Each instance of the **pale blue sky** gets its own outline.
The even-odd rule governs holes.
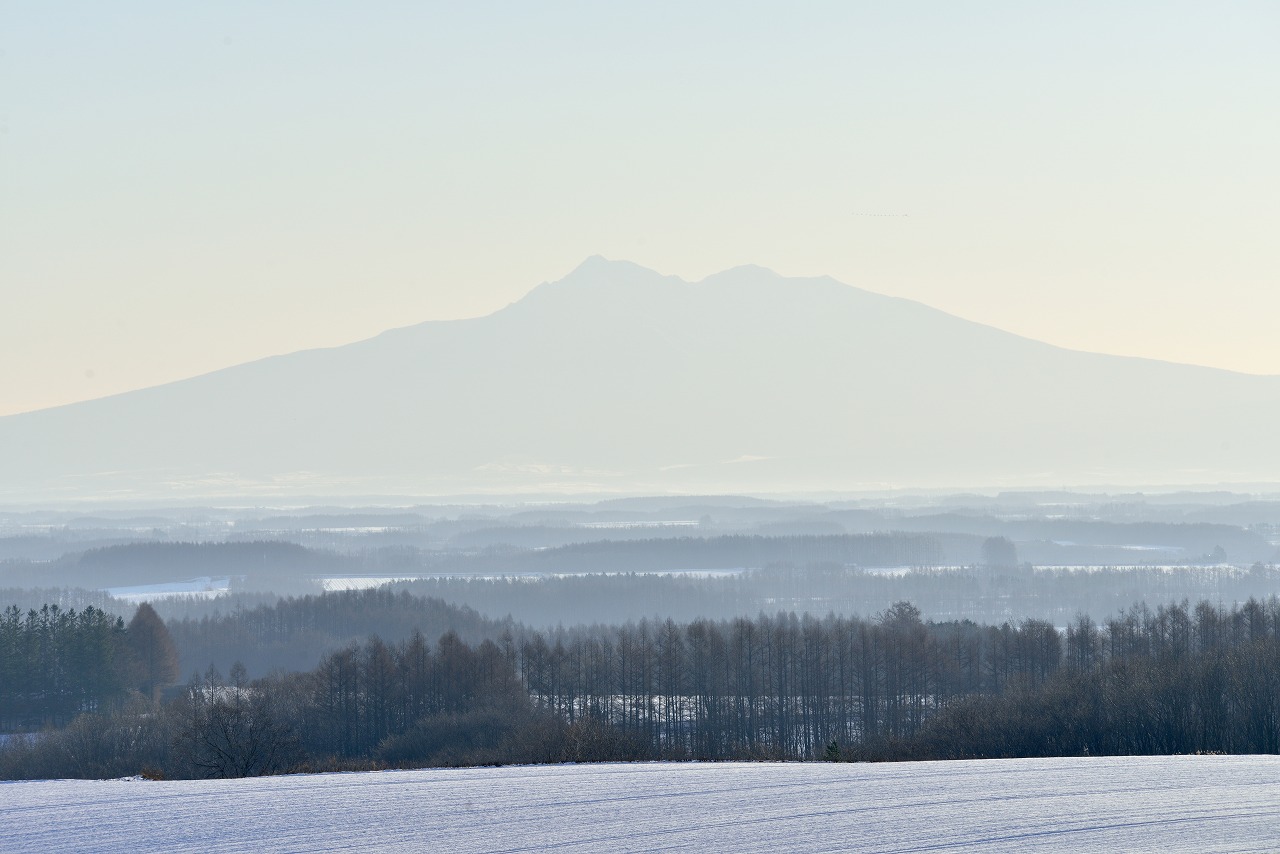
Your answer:
[[[692,279],[747,262],[788,274],[825,274],[1063,345],[1280,374],[1273,327],[1280,310],[1280,58],[1280,5],[1268,2],[1000,3],[327,3],[15,2],[0,2],[0,297],[0,414],[157,383],[278,352],[346,342],[420,320],[487,314],[598,252]]]

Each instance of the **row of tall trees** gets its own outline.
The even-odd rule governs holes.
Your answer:
[[[1099,754],[1280,753],[1280,604],[1252,600],[1229,610],[1202,604],[1133,609],[1098,626],[1082,616],[1066,632],[1064,666],[1042,683],[1016,685],[1002,694],[974,696],[946,708],[926,724],[916,740],[896,746],[890,755],[938,758]]]
[[[158,607],[170,617],[167,625],[179,651],[182,673],[203,672],[211,665],[226,674],[236,661],[244,665],[251,676],[262,676],[274,670],[310,671],[326,653],[363,641],[375,634],[393,643],[406,639],[418,630],[433,638],[451,630],[470,643],[499,636],[507,624],[486,618],[469,607],[446,603],[442,600],[384,588],[367,590],[337,591],[279,599],[245,606],[243,597],[234,597],[231,606],[212,607],[191,602],[165,602]]]
[[[575,724],[537,706],[521,685],[515,664],[515,648],[509,637],[500,645],[490,640],[471,646],[450,630],[433,645],[418,631],[400,643],[387,643],[376,637],[331,653],[312,672],[274,675],[250,682],[238,663],[226,680],[214,668],[190,683],[168,712],[175,721],[172,764],[179,772],[203,776],[244,776],[301,768],[348,768],[551,761],[574,759],[639,758],[647,754],[644,746],[636,742],[628,753],[606,728],[586,721]]]
[[[376,637],[329,654],[313,672],[277,673],[252,681],[238,662],[225,677],[214,667],[193,679],[168,702],[159,706],[134,693],[129,701],[79,716],[67,727],[0,744],[0,778],[122,776],[140,773],[152,777],[236,777],[304,771],[643,758],[650,755],[645,744],[627,743],[600,722],[582,719],[573,724],[534,702],[518,680],[513,642],[469,645],[448,631],[433,645],[417,632],[404,642],[389,644]]]
[[[1063,630],[1037,620],[983,626],[972,622],[925,622],[914,605],[900,601],[872,619],[782,613],[730,620],[650,621],[539,632],[516,628],[472,644],[451,630],[432,643],[419,631],[398,642],[373,637],[329,652],[313,670],[252,679],[239,663],[225,679],[211,666],[161,711],[140,700],[172,671],[145,668],[136,644],[159,645],[136,616],[128,627],[99,613],[67,615],[53,608],[5,616],[5,636],[29,645],[31,632],[57,635],[70,663],[80,625],[111,637],[102,648],[133,664],[117,693],[132,693],[134,705],[78,697],[60,708],[63,715],[88,712],[61,733],[0,750],[0,770],[25,749],[35,767],[55,753],[84,756],[83,768],[113,768],[147,759],[170,775],[233,776],[297,769],[638,758],[923,758],[1213,751],[1280,752],[1280,599],[1223,608],[1211,604],[1135,607],[1099,623],[1081,615]],[[39,693],[28,687],[17,699],[31,703]]]
[[[434,717],[464,715],[483,709],[512,715],[527,707],[527,699],[517,679],[510,643],[505,651],[489,639],[474,648],[463,642],[455,632],[448,631],[433,646],[417,631],[405,642],[389,644],[376,637],[361,645],[353,644],[327,656],[300,686],[314,725],[308,728],[307,743],[313,753],[343,756],[371,756],[388,737],[405,733],[421,720]]]
[[[140,606],[127,627],[122,619],[89,605],[80,611],[49,605],[23,613],[13,605],[0,614],[0,729],[27,729],[44,725],[64,725],[80,713],[101,710],[122,699],[130,690],[150,695],[177,678],[177,654],[164,623],[148,605]]]
[[[521,677],[534,697],[568,719],[585,716],[605,722],[626,737],[639,737],[667,756],[714,759],[736,757],[810,757],[822,752],[828,743],[857,744],[912,738],[928,717],[955,698],[983,692],[1000,692],[1013,681],[1040,682],[1062,665],[1061,636],[1047,623],[1029,620],[1017,626],[984,627],[971,623],[926,624],[915,607],[902,601],[873,620],[788,614],[727,621],[653,622],[525,635],[519,646]]]
[[[671,757],[716,759],[739,757],[809,758],[833,754],[854,757],[1026,756],[1091,753],[1280,752],[1280,600],[1222,609],[1206,603],[1131,609],[1099,624],[1082,615],[1062,632],[1042,620],[983,627],[972,622],[926,623],[912,604],[898,603],[874,620],[787,614],[729,621],[650,622],[526,635],[519,645],[521,676],[535,699],[567,718],[590,717]]]

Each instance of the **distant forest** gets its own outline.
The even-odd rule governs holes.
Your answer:
[[[275,669],[306,670],[315,667],[323,654],[376,633],[389,643],[406,639],[415,628],[433,638],[451,628],[469,643],[497,637],[503,630],[520,626],[544,630],[591,621],[606,625],[669,618],[686,623],[702,618],[729,620],[782,611],[872,619],[899,601],[911,601],[929,621],[971,620],[994,625],[1034,618],[1063,630],[1081,614],[1112,616],[1136,602],[1211,602],[1217,607],[1275,596],[1280,589],[1280,568],[1259,565],[1254,567],[1048,569],[971,567],[958,569],[917,569],[896,573],[876,573],[830,564],[800,566],[780,564],[724,577],[631,574],[534,578],[447,578],[393,583],[380,589],[280,597],[262,593],[239,593],[218,598],[172,597],[155,601],[155,609],[167,622],[181,656],[181,672],[202,671],[212,663],[225,673],[238,660],[255,679]],[[93,591],[0,590],[0,602],[13,602],[24,609],[55,601],[64,609],[91,606],[105,610],[131,607]]]
[[[576,624],[585,618],[609,624],[656,617],[688,621],[699,618],[728,619],[778,610],[869,617],[904,599],[913,602],[931,620],[971,619],[993,624],[1033,617],[1064,627],[1079,613],[1107,616],[1140,601],[1163,603],[1206,600],[1220,606],[1280,594],[1280,571],[1274,564],[1189,566],[1033,567],[1021,562],[1016,546],[998,537],[981,542],[979,562],[961,566],[910,565],[889,571],[866,567],[929,553],[937,544],[933,535],[779,538],[738,537],[595,543],[542,553],[548,562],[536,575],[496,571],[429,577],[392,583],[392,588],[474,609],[479,613],[536,627]],[[417,557],[377,564],[345,556],[319,554],[289,543],[239,544],[150,544],[83,554],[78,565],[84,585],[104,586],[131,577],[190,578],[197,570],[212,574],[238,566],[260,573],[256,585],[233,581],[234,594],[216,599],[175,596],[154,600],[164,618],[224,619],[236,611],[276,603],[279,594],[321,594],[316,578],[327,575],[413,578],[422,572]],[[16,579],[17,587],[0,587],[0,607],[13,603],[24,609],[45,604],[119,611],[133,607],[100,591],[37,584],[52,572],[47,565],[0,566],[0,578]],[[313,666],[321,653],[353,636],[341,633],[336,640],[310,646],[299,639],[269,642],[295,646],[303,657],[264,659],[264,668]],[[498,552],[473,558],[490,567],[534,565],[529,554],[515,553],[508,565]],[[629,566],[609,572],[557,572],[566,553],[582,561],[574,567]],[[248,650],[243,658],[251,673],[265,672]],[[143,570],[129,570],[135,560],[143,560]]]
[[[824,533],[827,528],[841,529],[835,521],[759,523],[751,533],[719,533],[686,527],[667,529],[679,533],[658,535],[653,528],[620,529],[535,525],[493,525],[470,530],[464,526],[441,544],[413,529],[372,533],[313,533],[282,530],[253,534],[253,539],[125,541],[83,547],[67,531],[36,549],[31,536],[0,538],[0,586],[29,588],[77,586],[96,589],[164,583],[197,577],[229,577],[236,590],[285,593],[319,592],[318,578],[353,575],[473,577],[762,569],[774,565],[830,565],[859,569],[1041,566],[1226,565],[1276,564],[1280,551],[1259,529],[1216,524],[1117,523],[1093,520],[1003,520],[949,514],[891,519],[899,528],[850,533]],[[1006,542],[1014,549],[993,563],[989,544]],[[5,548],[29,554],[58,554],[50,559],[4,557]],[[317,542],[309,547],[284,538],[291,536]]]
[[[1258,564],[1244,570],[1232,567],[1146,567],[1052,568],[971,566],[960,568],[916,568],[895,572],[874,572],[832,563],[801,565],[778,563],[729,577],[664,576],[643,574],[563,576],[532,581],[515,578],[442,578],[396,583],[392,587],[466,606],[485,614],[508,616],[521,623],[542,627],[578,624],[586,614],[599,623],[619,623],[657,616],[689,621],[701,618],[728,619],[778,610],[869,617],[902,600],[912,601],[930,620],[972,620],[994,624],[1031,618],[1064,627],[1079,614],[1111,615],[1141,601],[1164,603],[1207,600],[1219,606],[1280,595],[1280,567]]]
[[[1280,752],[1280,600],[1133,607],[1096,621],[1079,614],[1063,627],[1035,618],[984,625],[969,620],[928,620],[914,604],[899,600],[872,617],[797,615],[786,610],[728,619],[648,619],[543,630],[411,594],[382,591],[325,594],[163,622],[151,607],[141,606],[129,622],[91,609],[70,614],[54,607],[6,612],[0,626],[0,724],[17,733],[0,744],[0,777],[101,776],[239,776],[287,771],[572,760],[781,758],[842,760],[1193,752]],[[273,669],[254,678],[237,656],[263,650]],[[308,662],[307,653],[327,644],[328,652]]]

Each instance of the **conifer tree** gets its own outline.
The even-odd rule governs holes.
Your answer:
[[[127,627],[126,638],[133,665],[133,685],[146,696],[157,698],[161,688],[177,681],[179,672],[177,651],[165,624],[149,603],[141,603]]]

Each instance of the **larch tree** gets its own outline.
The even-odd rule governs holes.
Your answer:
[[[126,638],[134,669],[134,686],[146,696],[157,698],[161,688],[177,681],[179,672],[177,651],[164,622],[150,605],[144,602],[140,605],[127,627]]]

